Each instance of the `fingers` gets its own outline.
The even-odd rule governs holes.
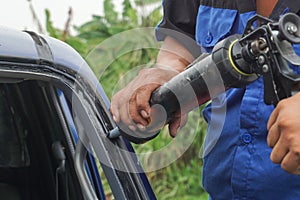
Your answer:
[[[146,126],[148,124],[148,120],[142,116],[140,108],[143,106],[141,105],[139,105],[137,101],[137,95],[133,95],[129,101],[128,109],[130,118],[131,118],[134,123],[141,128]],[[147,104],[149,103],[145,103],[143,104]]]
[[[300,118],[300,113],[296,111],[300,110],[300,92],[298,94],[280,101],[274,110],[269,119],[267,126],[269,131],[268,135],[267,140],[268,145],[273,148],[271,153],[270,158],[274,163],[280,164],[282,169],[290,173],[295,174],[300,174]]]
[[[273,126],[273,125],[276,121],[278,117],[279,111],[278,106],[276,110],[275,108],[274,110],[271,114],[268,121],[267,125],[267,129],[270,130],[271,126]],[[281,104],[277,105],[280,106],[280,105]]]
[[[139,114],[144,118],[149,118],[150,116],[150,106],[149,102],[152,92],[144,92],[146,91],[148,86],[144,86],[144,87],[139,88],[139,92],[140,91],[138,96],[136,96],[136,105],[138,106]],[[156,84],[156,87],[154,84],[152,87],[154,91],[160,85]]]
[[[184,126],[185,126],[186,122],[187,124],[187,119],[188,115],[186,114],[184,114],[184,115],[174,118],[169,122],[169,132],[171,136],[172,137],[176,137],[176,135],[177,135],[180,128]]]
[[[150,124],[151,120],[151,109],[149,103],[151,96],[152,92],[161,85],[168,81],[173,77],[179,73],[177,71],[173,71],[169,69],[155,68],[141,70],[136,78],[132,81],[123,89],[113,96],[110,110],[113,116],[114,121],[119,124],[122,124],[132,130],[138,129],[143,130]]]
[[[285,143],[283,138],[280,138],[274,147],[270,156],[270,159],[275,163],[280,164],[288,152],[289,150],[289,148],[286,143]]]
[[[150,119],[150,108],[149,101],[153,90],[155,90],[158,86],[159,88],[159,84],[150,84],[146,85],[143,85],[138,88],[134,90],[130,90],[126,89],[119,92],[112,98],[111,107],[110,109],[114,120],[117,124],[121,122],[130,129],[134,131],[137,129],[144,130],[151,120]]]
[[[286,156],[284,158],[281,163],[281,168],[290,173],[295,174],[300,174],[300,156],[299,152],[298,152],[290,151],[292,152],[288,152]]]
[[[135,93],[128,101],[124,102],[117,100],[112,100],[111,108],[110,109],[113,116],[113,120],[119,125],[126,126],[131,130],[134,131],[138,128],[139,129],[144,129],[144,128],[148,123],[148,121],[146,117],[145,119],[142,114],[141,114],[138,108],[136,100],[136,95]],[[117,96],[113,98],[121,98]]]
[[[275,163],[280,164],[282,169],[290,173],[295,174],[300,174],[300,153],[297,151],[300,150],[300,145],[295,145],[294,142],[298,140],[293,138],[294,137],[289,136],[290,132],[286,132],[284,128],[280,128],[280,123],[276,122],[270,127],[269,132],[267,139],[268,145],[273,148],[273,149],[270,156],[271,161]]]
[[[280,132],[279,127],[277,124],[275,125],[270,126],[269,131],[267,138],[267,143],[269,147],[273,148],[278,141],[280,137]]]
[[[117,123],[120,121],[119,106],[117,105],[119,105],[117,100],[115,99],[118,99],[118,94],[114,95],[116,96],[113,96],[110,107],[110,111],[112,115],[114,121]]]
[[[269,147],[274,147],[278,140],[280,136],[279,124],[280,118],[279,120],[280,115],[279,117],[280,112],[284,106],[282,106],[283,104],[283,99],[277,106],[271,114],[268,121],[267,126],[267,128],[269,131],[267,138],[267,142]]]
[[[177,134],[178,130],[180,127],[180,118],[176,118],[175,120],[169,123],[169,132],[171,137],[175,137]]]
[[[151,111],[149,102],[153,91],[161,85],[157,84],[153,83],[153,84],[146,85],[141,87],[137,90],[137,94],[134,99],[135,103],[130,105],[130,113],[131,115],[131,111],[136,112],[137,117],[133,117],[133,119],[136,123],[142,123],[143,126],[148,126],[151,121],[150,115],[150,111]],[[136,122],[135,120],[139,119]]]

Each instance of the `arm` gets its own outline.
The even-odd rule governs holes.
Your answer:
[[[150,98],[153,91],[160,86],[185,69],[188,64],[194,59],[190,52],[173,38],[167,36],[158,54],[155,67],[141,70],[137,76],[123,89],[113,96],[111,104],[111,112],[116,123],[122,123],[134,131],[138,129],[144,130],[151,120],[151,109],[149,103]],[[180,124],[180,117],[168,123],[171,136],[175,136]]]

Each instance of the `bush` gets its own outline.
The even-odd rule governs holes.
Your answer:
[[[161,18],[161,9],[158,8],[145,17],[138,16],[137,11],[133,9],[128,0],[123,1],[124,8],[121,18],[114,10],[114,6],[110,0],[104,0],[105,12],[105,16],[93,16],[92,20],[78,27],[75,27],[78,33],[75,37],[69,34],[63,36],[66,32],[53,27],[49,11],[46,11],[46,18],[47,32],[53,37],[63,40],[77,50],[89,63],[96,75],[101,75],[101,83],[107,95],[110,97],[119,89],[128,83],[137,72],[133,67],[139,66],[150,67],[155,62],[155,58],[158,51],[157,48],[149,49],[141,49],[127,53],[122,54],[122,49],[131,45],[136,45],[128,41],[121,45],[116,45],[114,51],[106,52],[110,55],[101,56],[114,60],[106,66],[105,60],[98,56],[94,56],[92,61],[88,59],[92,51],[100,55],[104,53],[103,49],[95,47],[96,45],[113,36],[124,31],[139,27],[154,27]],[[201,148],[206,128],[206,124],[200,116],[201,109],[190,114],[188,124],[184,134],[193,134],[193,141],[187,150],[179,158],[169,165],[155,171],[147,172],[147,176],[158,199],[207,199],[207,195],[201,186],[202,170]],[[172,140],[168,135],[168,131],[164,127],[159,136],[143,145],[133,145],[135,150],[138,154],[157,150],[169,144]],[[144,167],[149,167],[158,164],[149,158],[142,161]],[[149,41],[149,46],[153,45],[151,40],[153,33],[143,35],[146,42]],[[135,2],[139,5],[153,3],[153,0],[148,0],[145,4],[145,1],[140,0]],[[104,187],[109,197],[110,191],[107,182],[104,181]],[[132,70],[135,72],[128,74],[127,72]],[[116,57],[115,54],[120,55]]]

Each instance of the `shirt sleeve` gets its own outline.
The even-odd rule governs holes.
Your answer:
[[[161,21],[156,28],[156,37],[158,41],[164,40],[166,36],[171,36],[183,45],[196,57],[200,54],[200,48],[197,44],[195,40],[195,36],[196,22],[200,0],[163,0],[163,17]]]

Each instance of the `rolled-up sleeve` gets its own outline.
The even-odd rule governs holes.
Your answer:
[[[163,17],[161,21],[156,28],[156,37],[158,41],[162,41],[166,36],[170,36],[174,38],[183,45],[195,56],[199,55],[199,47],[195,41],[195,31],[197,16],[200,0],[163,0]]]

